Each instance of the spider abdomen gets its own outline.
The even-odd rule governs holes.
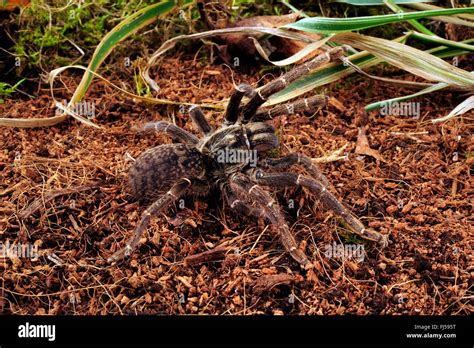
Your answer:
[[[169,190],[172,186],[178,180],[182,178],[191,178],[202,177],[205,171],[202,155],[198,150],[193,147],[183,144],[167,144],[152,148],[144,152],[139,156],[131,167],[129,173],[129,181],[132,193],[141,203],[150,202],[154,200],[164,192]]]

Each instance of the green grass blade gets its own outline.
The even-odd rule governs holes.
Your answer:
[[[405,5],[418,10],[432,10],[443,9],[443,7],[425,3],[408,3]],[[470,14],[460,14],[450,17],[445,17],[448,18],[457,19],[462,18],[468,20],[474,21],[474,15]],[[474,2],[471,2],[471,6],[474,5]],[[456,24],[455,22],[452,23]],[[458,22],[461,23],[463,22]]]
[[[302,11],[298,9],[292,5],[286,0],[281,0],[282,4],[283,4],[289,8],[295,13],[296,13],[300,16],[306,18],[310,17]]]
[[[366,106],[365,109],[366,111],[370,111],[378,109],[383,107],[392,103],[401,102],[407,100],[426,94],[443,89],[449,86],[449,84],[442,82],[424,89],[418,92],[405,96],[390,99],[373,103]],[[454,113],[458,111],[458,110],[463,108],[462,104],[455,109],[453,111],[450,115],[446,116],[447,117]],[[472,71],[471,74],[474,74]]]
[[[454,48],[466,51],[474,52],[474,45],[471,45],[454,41],[445,39],[437,36],[426,35],[421,33],[415,32],[411,32],[410,35],[411,37],[422,40],[427,42],[439,44],[445,46]]]
[[[128,17],[112,29],[102,40],[97,47],[88,66],[88,70],[92,71],[96,71],[100,65],[110,53],[117,44],[141,28],[153,22],[161,15],[163,15],[175,8],[177,1],[172,0],[170,1],[163,1],[145,8],[135,13]],[[85,94],[91,83],[94,76],[88,71],[86,71],[71,100],[69,104],[72,105],[80,101]],[[192,2],[191,0],[186,0],[182,3],[187,4]]]
[[[337,34],[333,38],[334,41],[356,47],[356,48],[367,51],[377,56],[390,64],[430,81],[445,82],[457,87],[469,90],[474,89],[474,80],[469,72],[455,67],[441,59],[435,56],[407,45],[402,44],[397,42],[350,32]]]
[[[349,31],[360,30],[392,23],[429,17],[443,16],[466,13],[474,13],[474,7],[464,8],[420,11],[418,12],[392,14],[386,15],[348,18],[336,18],[318,17],[304,18],[294,23],[289,23],[281,28],[289,28],[314,33],[340,33]]]
[[[430,53],[441,59],[457,56],[469,53],[469,51],[443,46],[439,46],[431,49],[427,51],[426,52]],[[459,43],[468,44],[474,44],[474,38],[466,40],[465,40]]]
[[[294,82],[283,90],[271,96],[266,105],[273,105],[285,102],[320,87],[338,80],[354,73],[356,71],[351,67],[345,66],[341,63],[331,63]],[[365,51],[349,57],[348,58],[361,69],[365,69],[376,65],[383,61],[377,58]],[[456,56],[468,52],[457,49],[449,48],[442,46],[425,51],[439,58],[446,58]],[[463,41],[463,43],[469,43],[474,42],[474,39]],[[404,38],[398,38],[399,41]]]
[[[27,78],[23,78],[12,86],[13,85],[7,84],[9,83],[0,82],[0,104],[4,102],[3,101],[2,97],[10,97],[17,89],[26,79]]]
[[[415,93],[405,96],[389,99],[369,104],[365,108],[366,111],[370,111],[378,109],[390,104],[400,102],[407,100],[426,94],[436,91],[440,90],[449,86],[449,84],[445,83],[437,83],[439,84],[434,85]]]
[[[417,30],[422,33],[429,35],[436,35],[433,33],[428,29],[416,20],[408,20],[408,24],[409,23]],[[404,13],[405,11],[397,5],[394,1],[395,0],[384,0],[384,2],[390,9],[396,13]]]

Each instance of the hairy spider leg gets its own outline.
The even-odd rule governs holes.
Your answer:
[[[224,117],[224,125],[234,124],[238,119],[241,101],[244,96],[251,98],[255,95],[256,91],[248,84],[240,84],[239,86],[235,87],[233,92],[228,102]]]
[[[388,241],[387,236],[379,233],[371,229],[367,228],[343,205],[338,200],[331,192],[329,192],[324,184],[312,178],[300,174],[288,173],[265,173],[260,170],[255,170],[254,181],[265,186],[281,186],[285,187],[292,186],[300,186],[307,189],[318,198],[326,209],[329,209],[341,217],[354,233],[365,239],[377,242],[383,247],[388,246]]]
[[[258,108],[272,95],[282,90],[294,81],[318,67],[342,57],[347,50],[347,48],[343,46],[332,49],[319,55],[313,59],[291,70],[280,77],[268,83],[261,88],[257,92],[243,108],[241,116],[243,118],[242,122],[245,123],[251,122]]]
[[[169,191],[164,194],[146,209],[143,213],[140,221],[131,239],[129,240],[124,248],[117,251],[112,256],[108,258],[108,262],[116,262],[126,257],[130,256],[136,247],[142,235],[149,223],[152,215],[156,215],[161,212],[188,192],[189,192],[192,186],[191,180],[184,178],[173,185]]]
[[[199,131],[205,136],[211,133],[213,130],[206,119],[204,114],[201,108],[197,106],[194,105],[189,108],[189,114],[194,124],[198,130]]]
[[[329,182],[326,176],[322,172],[320,168],[317,164],[313,162],[311,158],[305,155],[297,153],[291,153],[280,158],[266,158],[262,160],[258,165],[265,168],[287,169],[294,165],[300,165],[314,178],[324,184],[325,188],[329,186]]]
[[[160,132],[162,132],[168,135],[173,139],[181,142],[187,144],[193,145],[198,144],[199,140],[196,136],[173,124],[169,122],[165,121],[157,121],[155,122],[149,122],[143,125],[139,130],[142,131],[154,130]]]
[[[278,205],[270,195],[257,184],[253,183],[249,177],[242,173],[235,173],[230,178],[230,187],[237,197],[242,200],[248,199],[255,202],[255,204],[259,205],[261,210],[261,215],[271,223],[276,229],[284,247],[293,259],[299,263],[302,267],[307,269],[312,267],[312,265],[307,258],[303,251],[298,248],[295,238],[291,233]]]
[[[245,125],[246,130],[249,143],[251,148],[256,150],[260,152],[269,150],[277,147],[279,143],[278,138],[275,133],[275,128],[271,125],[266,123],[260,122],[256,122]]]
[[[301,112],[310,112],[321,106],[326,105],[329,99],[327,96],[319,95],[315,95],[308,98],[299,99],[292,103],[280,104],[272,108],[262,109],[258,110],[254,116],[253,121],[263,121],[270,120],[277,116],[289,114],[289,115],[294,114]]]

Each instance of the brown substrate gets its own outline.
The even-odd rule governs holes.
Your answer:
[[[333,186],[333,192],[366,224],[379,232],[389,234],[390,245],[382,250],[347,233],[337,217],[321,209],[316,200],[302,190],[275,192],[286,213],[291,228],[316,266],[312,271],[304,271],[285,253],[276,236],[260,222],[238,216],[217,196],[199,200],[187,199],[183,210],[178,207],[163,216],[155,217],[138,249],[127,262],[110,267],[105,261],[131,234],[143,211],[127,192],[127,172],[131,157],[136,157],[147,148],[172,141],[163,135],[136,133],[132,127],[149,120],[174,119],[178,125],[194,132],[187,116],[180,113],[179,108],[138,104],[117,94],[101,82],[95,82],[86,100],[96,105],[96,121],[102,129],[90,128],[72,119],[51,128],[27,129],[0,128],[0,242],[36,243],[40,254],[38,260],[7,258],[0,262],[4,312],[20,314],[119,314],[135,313],[172,314],[183,313],[234,314],[272,313],[277,314],[466,314],[472,311],[472,282],[474,275],[472,260],[473,224],[471,175],[473,158],[472,113],[443,124],[431,125],[430,120],[447,114],[462,98],[443,91],[420,99],[421,115],[419,119],[370,113],[367,133],[370,146],[379,152],[383,160],[355,154],[359,121],[364,104],[409,92],[358,77],[344,87],[327,89],[327,94],[341,102],[345,108],[326,107],[312,115],[292,115],[274,120],[281,142],[280,154],[297,151],[312,157],[327,155],[347,144],[348,159],[321,165]],[[232,90],[232,77],[228,68],[220,65],[202,67],[190,58],[169,59],[159,70],[157,81],[162,89],[162,97],[181,102],[205,103],[226,99]],[[48,117],[55,113],[46,87],[35,101],[8,101],[0,107],[0,114],[10,117]],[[364,261],[325,257],[326,246],[334,243],[363,243],[365,250]],[[217,261],[198,264],[183,262],[186,257],[222,246],[227,249],[216,252]],[[258,70],[249,75],[234,73],[235,83],[257,83]],[[63,77],[71,91],[56,91],[68,97],[79,80]],[[213,125],[219,124],[222,114],[216,111],[205,111]],[[294,209],[288,208],[289,198],[295,202]],[[52,253],[61,261],[52,261]]]

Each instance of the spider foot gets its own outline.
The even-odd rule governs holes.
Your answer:
[[[364,228],[358,233],[355,234],[359,234],[362,238],[376,242],[380,245],[381,249],[387,247],[389,243],[388,239],[388,235],[379,233],[372,229],[366,228],[368,229]]]
[[[289,250],[289,252],[292,258],[300,264],[301,268],[305,269],[306,270],[313,268],[314,266],[308,259],[304,252],[301,250],[295,247],[294,247]]]
[[[388,246],[389,242],[388,235],[383,234],[379,234],[380,236],[380,238],[378,242],[382,249],[383,248],[384,248]]]

